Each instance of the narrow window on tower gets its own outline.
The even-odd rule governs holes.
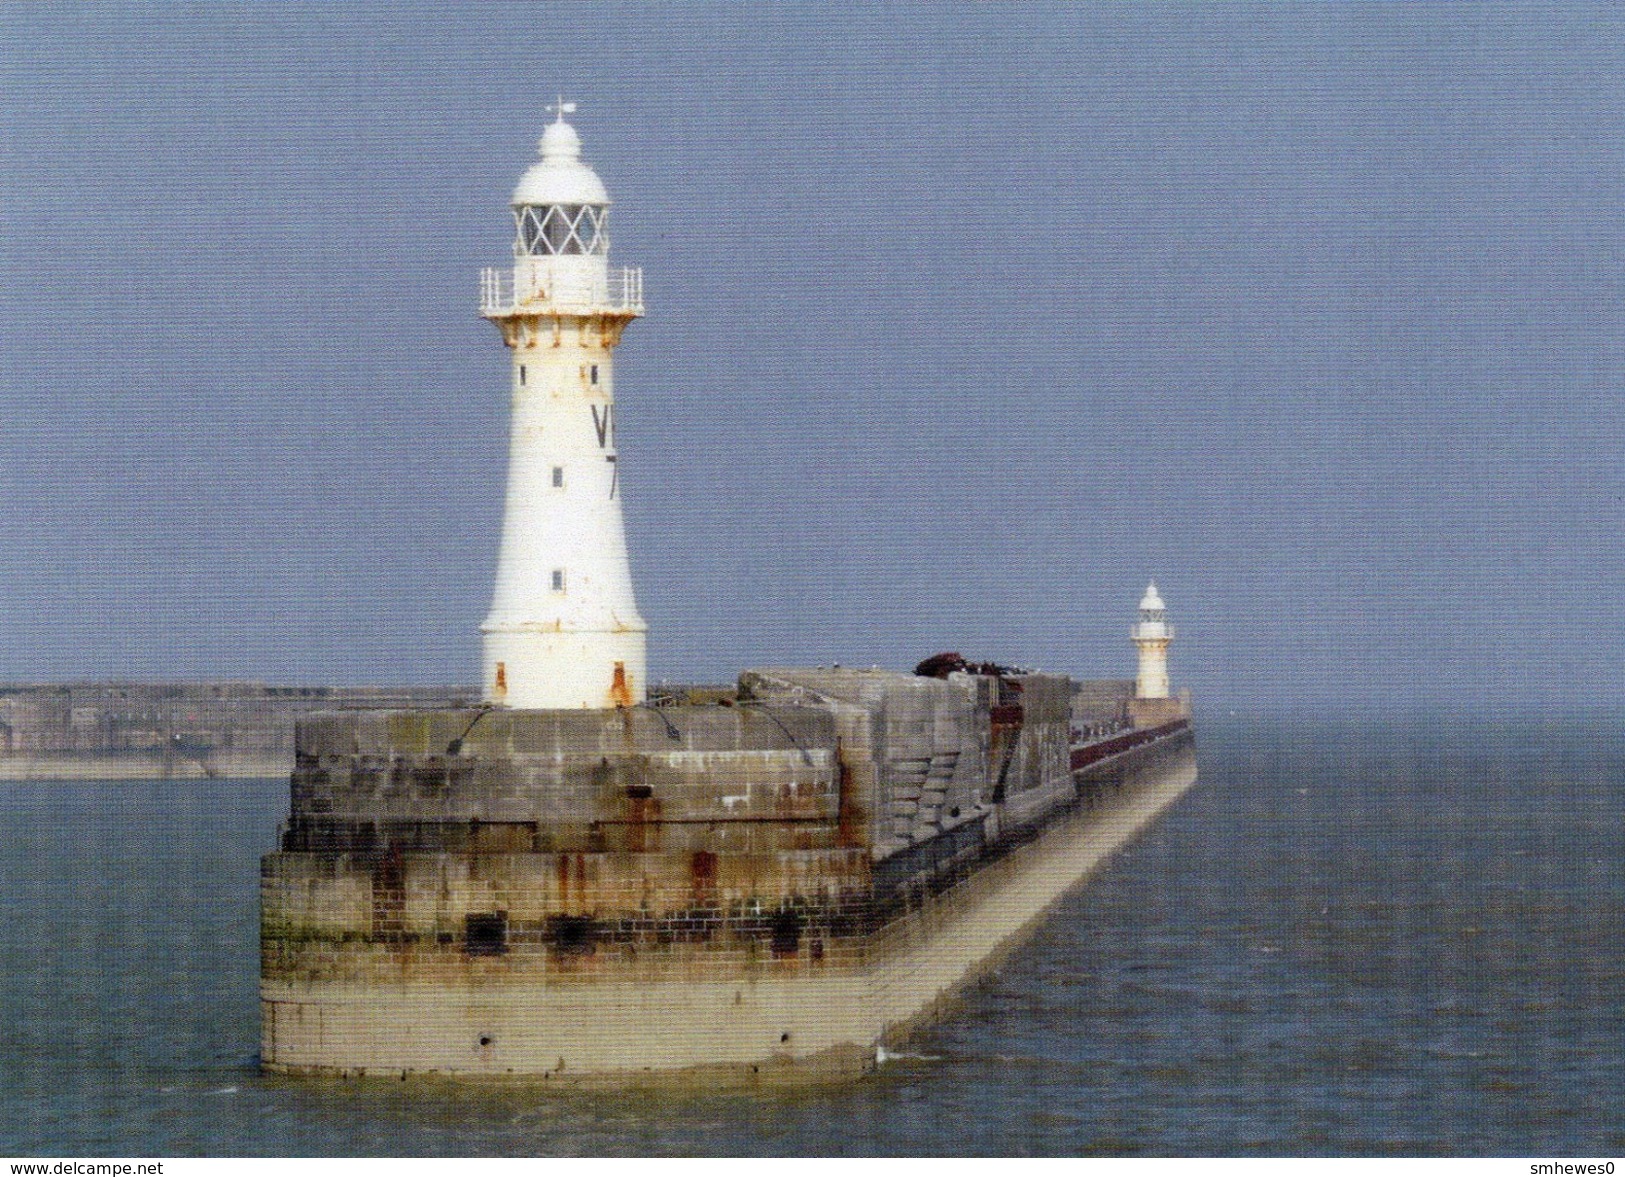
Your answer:
[[[556,488],[562,488],[564,485],[564,468],[556,466],[552,468],[552,485]]]
[[[598,365],[594,364],[590,366],[590,384],[597,385],[599,381],[599,369]]]
[[[519,365],[519,383],[521,387],[525,386],[526,384],[527,373],[525,365]]]
[[[553,591],[558,592],[564,591],[564,570],[555,568],[552,572],[552,587]]]

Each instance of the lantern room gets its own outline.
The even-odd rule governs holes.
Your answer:
[[[606,255],[608,248],[608,193],[595,171],[580,159],[581,142],[574,128],[563,120],[564,114],[574,110],[574,104],[560,103],[557,120],[548,126],[539,143],[541,158],[529,168],[516,186],[511,203],[516,229],[514,249],[516,258],[576,255]]]

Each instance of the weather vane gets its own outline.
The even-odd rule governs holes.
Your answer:
[[[560,94],[556,102],[545,107],[550,112],[556,112],[558,122],[562,122],[565,114],[574,114],[578,105],[574,102],[565,102]]]

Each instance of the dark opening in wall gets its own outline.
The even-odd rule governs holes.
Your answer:
[[[403,857],[398,847],[391,846],[390,850],[374,863],[372,874],[372,924],[371,933],[374,940],[384,943],[400,943],[404,937],[405,877]]]
[[[548,938],[558,952],[567,955],[586,955],[594,952],[594,931],[592,917],[582,916],[558,915],[549,918]]]
[[[771,951],[775,957],[792,955],[798,952],[802,929],[802,920],[799,912],[792,908],[784,908],[775,914],[770,925],[771,941]]]
[[[500,911],[491,913],[471,913],[465,916],[465,952],[470,955],[499,955],[507,952],[507,913]]]

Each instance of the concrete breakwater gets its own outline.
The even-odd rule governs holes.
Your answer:
[[[724,1070],[745,1078],[853,1073],[872,1065],[876,1047],[900,1034],[1008,946],[1042,911],[1193,783],[1196,765],[1186,709],[1176,701],[1137,725],[1131,683],[1074,684],[1062,676],[954,674],[943,680],[873,671],[747,671],[731,698],[603,713],[457,710],[313,716],[300,724],[289,824],[262,868],[262,1058],[274,1070],[403,1075],[415,1073],[572,1079]]]
[[[281,686],[242,682],[155,683],[95,682],[81,683],[0,685],[0,780],[99,779],[187,779],[277,777],[291,772],[294,758],[294,728],[299,717],[316,709],[453,706],[468,699],[470,691],[453,687],[371,687]]]

